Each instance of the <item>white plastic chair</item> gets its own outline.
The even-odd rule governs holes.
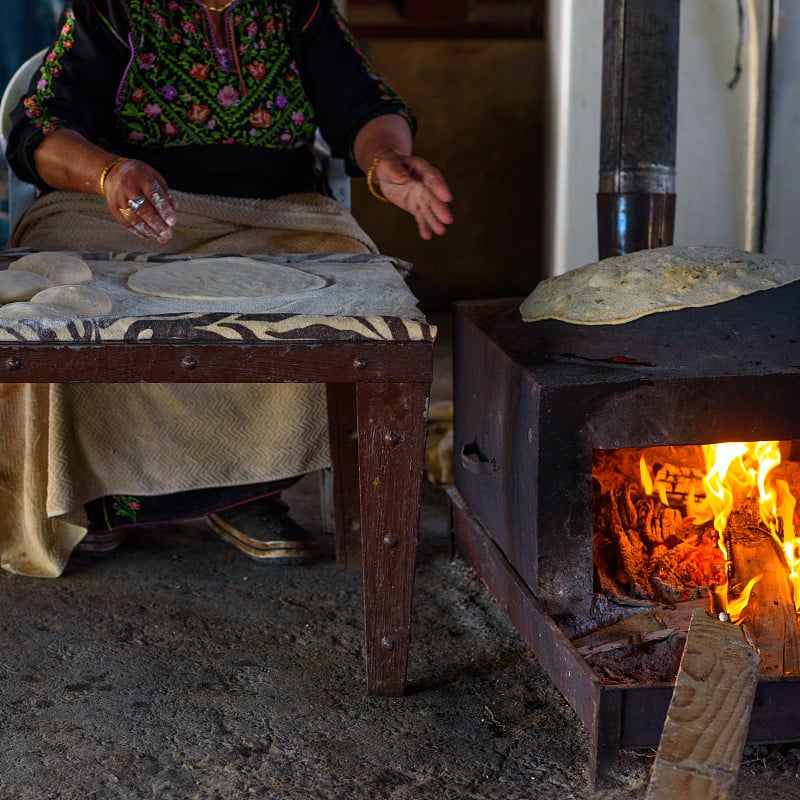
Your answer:
[[[0,148],[5,152],[8,134],[11,126],[10,114],[26,90],[35,71],[40,66],[47,51],[46,48],[31,56],[18,68],[9,81],[0,100]],[[33,202],[36,196],[36,190],[35,186],[19,179],[9,167],[8,177],[9,232],[13,232],[15,225],[29,205]]]
[[[27,59],[16,71],[8,83],[0,101],[0,148],[5,152],[8,134],[11,126],[10,114],[26,90],[35,71],[40,66],[47,51],[46,47]],[[350,180],[346,173],[343,160],[332,157],[330,148],[318,129],[314,145],[317,167],[324,176],[334,199],[350,211],[351,208],[351,191]],[[36,198],[36,189],[33,185],[20,180],[9,167],[8,172],[9,189],[9,232],[13,232],[15,225],[25,211]]]

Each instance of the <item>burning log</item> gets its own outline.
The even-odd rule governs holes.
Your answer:
[[[629,484],[622,488],[595,493],[595,563],[600,587],[611,596],[625,592],[634,598],[670,603],[694,599],[706,593],[708,584],[724,581],[722,556],[716,543],[716,532],[695,527],[678,509],[663,505],[657,498],[639,496],[639,487]]]
[[[605,576],[601,575],[601,581],[607,585],[613,583],[629,592],[635,597],[646,598],[648,586],[646,568],[647,549],[635,527],[636,510],[631,502],[628,489],[602,493],[596,501],[596,524],[601,535],[596,537],[595,545],[598,550],[595,559],[598,569],[602,564],[611,581],[604,580]]]
[[[800,634],[788,569],[782,553],[776,541],[759,523],[758,509],[752,505],[743,504],[731,513],[725,533],[729,554],[729,578],[728,599],[740,596],[749,582],[760,577],[753,587],[743,615],[749,631],[761,654],[762,673],[776,677],[784,675],[800,676]]]
[[[646,800],[708,800],[727,800],[733,797],[759,675],[759,656],[736,626],[715,619],[700,609],[694,612],[647,793]]]

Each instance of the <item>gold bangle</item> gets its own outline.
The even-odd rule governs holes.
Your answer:
[[[377,152],[373,158],[372,162],[366,174],[366,180],[369,191],[373,196],[382,202],[390,202],[384,195],[377,190],[374,184],[374,178],[376,169],[382,154],[388,151],[397,152],[393,147],[385,147]]]
[[[99,187],[101,196],[105,197],[105,182],[108,175],[112,168],[125,159],[124,157],[116,156],[105,165],[100,174],[99,179]]]

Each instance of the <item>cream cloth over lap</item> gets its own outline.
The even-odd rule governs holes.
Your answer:
[[[327,417],[324,386],[315,384],[0,384],[0,562],[5,569],[23,574],[56,577],[62,572],[72,550],[86,533],[83,503],[108,494],[152,495],[213,486],[232,486],[299,475],[329,465]],[[175,192],[179,218],[172,240],[163,248],[128,232],[111,217],[101,197],[57,191],[36,201],[14,231],[13,246],[52,250],[232,254],[307,253],[377,253],[375,245],[343,207],[322,195],[302,194],[270,201],[208,197]]]

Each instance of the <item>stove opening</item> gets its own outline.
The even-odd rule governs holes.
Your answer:
[[[642,640],[654,642],[645,661],[651,680],[670,680],[680,655],[682,626],[678,620],[698,604],[742,627],[761,651],[763,675],[774,677],[800,675],[800,629],[797,622],[800,603],[800,523],[795,502],[800,496],[800,441],[759,441],[592,451],[595,594],[616,607],[626,606],[640,617],[636,652],[642,656]],[[633,668],[618,661],[627,657],[618,645],[599,671],[612,683],[620,671],[628,682]],[[602,660],[596,647],[590,647],[592,658]],[[648,616],[661,620],[655,630]],[[673,629],[676,635],[670,643],[668,633]]]

